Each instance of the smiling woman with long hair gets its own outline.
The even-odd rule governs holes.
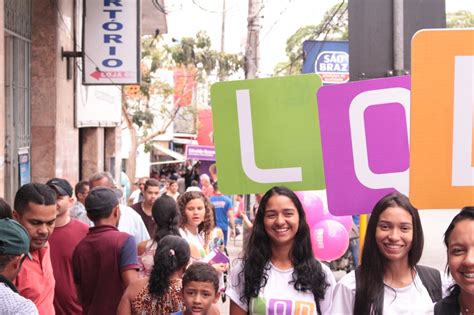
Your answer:
[[[456,315],[460,314],[465,315],[470,314],[474,314],[474,206],[464,207],[453,219],[444,235],[444,240],[447,250],[447,269],[451,274],[455,282],[449,289],[450,295],[435,305],[434,315]]]
[[[249,314],[280,314],[282,309],[293,310],[291,314],[330,314],[332,290],[335,281],[330,269],[315,259],[311,245],[310,230],[306,220],[304,209],[294,192],[285,187],[274,187],[265,193],[261,201],[257,212],[249,242],[238,265],[231,269],[231,284],[226,293],[230,298],[230,314],[234,315]]]
[[[417,265],[423,252],[424,237],[418,210],[412,205],[407,197],[399,193],[393,193],[384,197],[375,205],[369,220],[360,265],[356,270],[343,277],[336,286],[334,292],[332,314],[355,314],[359,315],[376,314],[433,314],[433,303],[442,298],[442,282],[440,272],[431,268]]]

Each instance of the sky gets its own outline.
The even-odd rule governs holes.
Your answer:
[[[276,64],[286,60],[285,48],[287,39],[303,26],[319,23],[327,10],[336,4],[341,3],[342,0],[262,0],[264,5],[262,12],[260,38],[260,70],[259,77],[266,77],[271,75]],[[223,0],[165,0],[165,7],[168,12],[167,16],[168,32],[167,37],[179,39],[183,37],[195,36],[199,30],[205,30],[211,38],[214,49],[220,50],[221,44]],[[225,38],[224,45],[225,51],[231,53],[244,53],[247,33],[248,0],[226,0]],[[459,10],[469,10],[474,11],[474,0],[446,0],[446,11],[451,12]]]

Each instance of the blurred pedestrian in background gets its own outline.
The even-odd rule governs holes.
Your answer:
[[[139,214],[143,221],[148,231],[149,235],[154,235],[156,228],[156,224],[153,220],[152,215],[152,208],[155,201],[160,195],[160,183],[155,179],[148,179],[145,183],[143,191],[144,197],[143,201],[134,204],[130,207],[133,209]]]
[[[83,180],[79,182],[75,185],[74,191],[76,198],[75,204],[71,207],[70,212],[70,216],[77,219],[81,221],[89,226],[92,226],[92,221],[87,217],[87,213],[84,206],[85,200],[88,194],[90,189],[88,181]]]
[[[11,219],[13,217],[13,213],[11,208],[9,204],[2,198],[0,196],[0,219],[9,218]]]

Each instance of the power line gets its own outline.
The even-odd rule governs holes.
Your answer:
[[[263,40],[259,41],[259,45],[260,43],[260,42],[264,41],[268,34],[272,31],[274,26],[279,22],[284,14],[291,6],[294,2],[292,4],[291,0],[290,2],[279,14],[279,15],[275,21],[270,27],[269,29],[262,38],[262,39]]]
[[[227,13],[235,8],[236,6],[235,4],[229,8],[224,9],[226,10],[222,10],[216,11],[218,10],[212,10],[205,7],[199,3],[198,4],[197,0],[192,0],[192,3],[197,7],[203,11],[214,14],[220,14]]]
[[[314,34],[313,35],[313,36],[309,38],[309,40],[313,40],[317,38],[323,33],[325,32],[325,34],[323,40],[324,41],[326,40],[331,30],[330,28],[331,24],[336,16],[341,10],[346,0],[342,0],[342,1],[329,19],[328,18],[325,24],[320,31]],[[276,72],[277,75],[289,68],[293,67],[294,65],[297,61],[298,60],[303,57],[304,53],[303,50],[296,58],[287,65]],[[338,20],[344,15],[347,10],[347,8],[339,15]],[[320,47],[317,53],[318,55],[322,47]],[[314,49],[314,45],[313,47],[310,49]]]
[[[152,0],[152,3],[156,9],[166,15],[168,13],[165,9],[161,4],[159,1],[161,0]]]

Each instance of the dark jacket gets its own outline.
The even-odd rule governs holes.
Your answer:
[[[434,310],[434,314],[437,315],[459,315],[460,313],[459,296],[459,290],[454,289],[450,295],[444,298],[435,304]]]

